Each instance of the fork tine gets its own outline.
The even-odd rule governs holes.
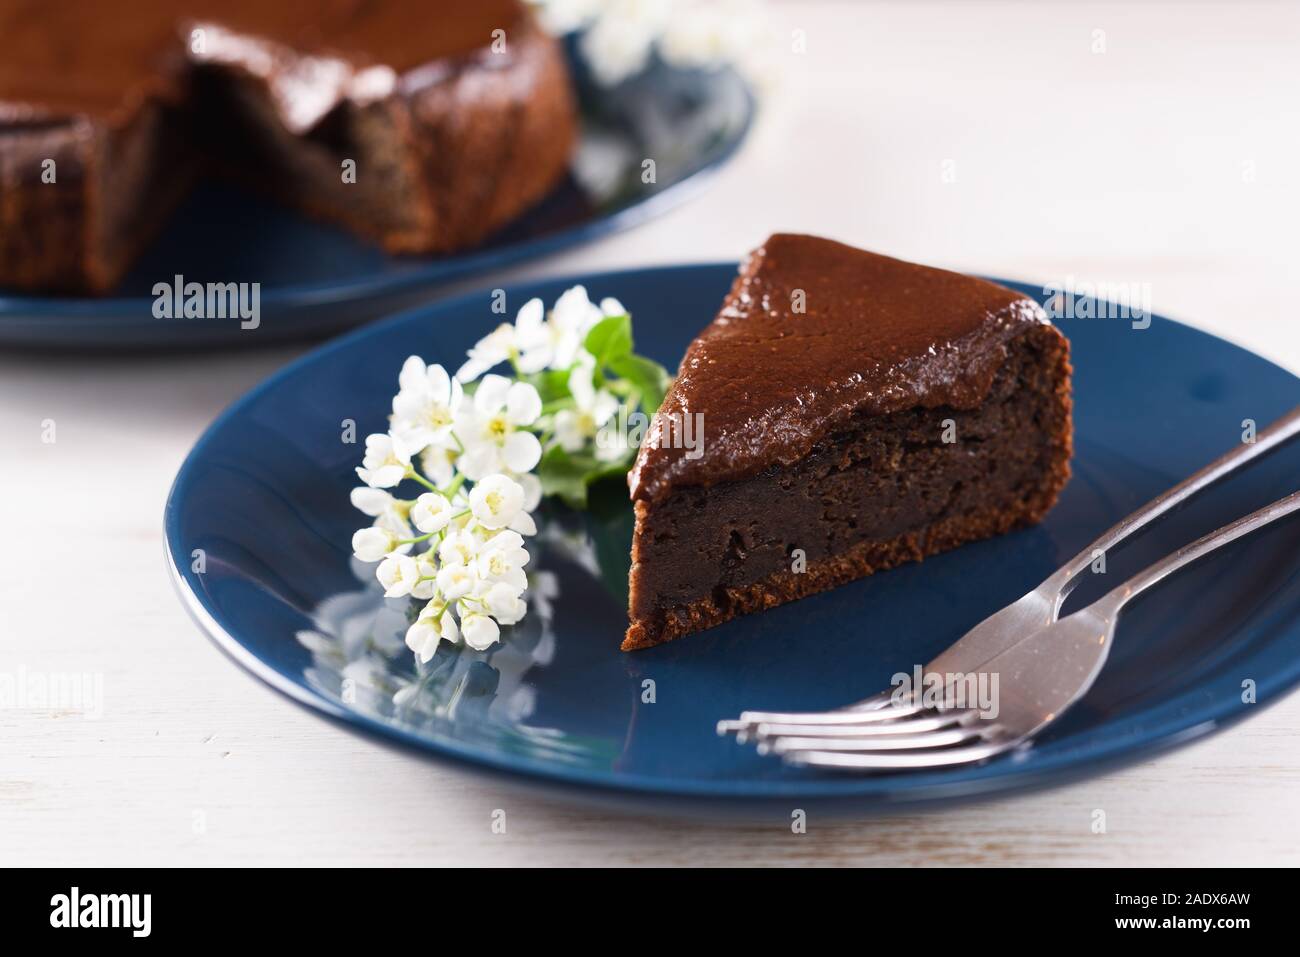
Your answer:
[[[907,717],[925,709],[911,707],[912,702],[907,702],[907,707],[895,701],[895,690],[887,689],[871,697],[841,708],[818,712],[793,712],[787,713],[765,712],[743,712],[739,719],[718,721],[716,728],[718,735],[737,733],[739,742],[744,743],[758,723],[778,719],[785,723],[850,723],[850,719],[843,715],[856,715],[861,721],[888,720]],[[873,718],[861,717],[865,712],[890,712]]]
[[[912,735],[874,735],[863,737],[832,737],[822,736],[800,737],[794,736],[776,737],[759,745],[761,753],[789,754],[802,751],[811,751],[868,753],[878,751],[893,751],[927,749],[948,747],[982,739],[991,733],[991,729],[972,727],[959,727]]]
[[[716,732],[719,736],[723,736],[729,733],[738,733],[747,729],[748,725],[738,720],[726,719],[718,721],[716,725]]]
[[[756,724],[760,720],[780,719],[815,724],[848,724],[858,720],[870,722],[900,718],[926,710],[926,706],[912,698],[894,702],[893,692],[882,692],[874,696],[848,706],[822,711],[741,711],[740,720],[751,720]]]
[[[891,721],[910,717],[929,710],[928,706],[913,700],[895,705],[861,710],[840,710],[820,712],[791,713],[787,712],[746,711],[741,714],[738,723],[744,726],[751,727],[764,723],[817,724],[821,725],[850,724],[861,724]]]
[[[820,725],[799,723],[762,723],[754,726],[754,733],[759,738],[790,737],[862,737],[878,735],[885,736],[917,734],[940,730],[971,721],[979,712],[969,709],[953,709],[948,711],[934,712],[889,722]]]
[[[868,698],[836,710],[857,711],[875,710],[888,706],[894,701],[895,689],[887,689]]]
[[[824,750],[812,750],[787,753],[783,758],[790,764],[831,769],[889,771],[919,769],[970,763],[987,759],[1012,748],[1018,742],[1014,740],[990,742],[943,750],[897,753],[849,753]]]
[[[936,713],[924,706],[910,704],[893,708],[888,707],[867,711],[841,711],[804,713],[744,712],[738,720],[722,720],[717,723],[716,730],[720,736],[735,732],[738,743],[744,743],[754,737],[759,726],[795,724],[811,726],[857,726],[872,725],[879,726],[908,723]]]

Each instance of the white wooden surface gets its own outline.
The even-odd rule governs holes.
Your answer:
[[[575,863],[1198,864],[1300,864],[1300,697],[1292,696],[1230,732],[1122,772],[1039,795],[881,821],[810,820],[807,835],[793,835],[786,823],[692,822],[591,809],[375,748],[302,713],[228,663],[191,625],[171,591],[161,558],[160,511],[170,480],[196,435],[224,405],[303,350],[282,349],[231,354],[117,359],[0,355],[0,672],[101,672],[103,718],[41,708],[0,709],[0,864],[571,864]],[[637,231],[517,272],[517,277],[647,263],[736,257],[775,229],[806,229],[933,264],[1045,281],[1067,277],[1150,282],[1155,309],[1220,333],[1294,368],[1300,367],[1295,228],[1300,205],[1300,9],[1295,5],[840,4],[809,2],[775,7],[782,85],[754,142],[699,201]],[[793,29],[806,30],[807,54],[788,52]],[[507,834],[493,835],[490,814],[506,809]],[[42,422],[55,420],[57,442],[42,443]],[[1095,810],[1106,811],[1106,834],[1092,833]]]

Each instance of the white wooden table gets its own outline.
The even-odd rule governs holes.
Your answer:
[[[0,672],[97,673],[103,676],[103,717],[35,707],[0,709],[0,864],[245,864],[596,863],[1217,864],[1300,863],[1300,695],[1221,735],[1125,771],[1040,795],[878,821],[810,821],[807,835],[793,835],[787,825],[693,822],[597,811],[387,751],[342,733],[291,705],[228,663],[193,627],[173,595],[163,564],[160,525],[163,496],[192,441],[221,408],[302,350],[118,359],[0,355]],[[1295,227],[1300,206],[1300,7],[1289,5],[841,4],[804,2],[774,8],[784,77],[761,128],[741,157],[693,204],[629,234],[517,271],[511,278],[656,262],[735,258],[775,230],[808,230],[932,264],[1033,279],[1149,282],[1155,309],[1226,336],[1295,369],[1300,364]],[[792,30],[806,30],[807,53],[789,52]],[[507,833],[492,834],[491,813],[507,810]],[[41,441],[45,420],[54,420],[57,442]],[[1093,833],[1095,810],[1106,812],[1106,833]]]

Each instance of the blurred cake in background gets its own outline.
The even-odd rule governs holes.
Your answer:
[[[577,137],[576,111],[563,52],[519,0],[142,0],[119,12],[96,4],[0,0],[0,287],[69,293],[111,290],[203,168],[216,168],[307,213],[372,238],[393,253],[446,253],[472,246],[543,198],[564,175]]]

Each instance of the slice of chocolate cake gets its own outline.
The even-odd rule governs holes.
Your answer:
[[[371,237],[395,253],[443,253],[474,245],[541,199],[563,177],[576,137],[576,113],[563,54],[519,0],[332,0],[306,4],[262,0],[141,0],[123,14],[95,4],[0,0],[0,287],[70,292],[107,290],[115,283],[188,185],[197,162],[207,161],[293,206]]]
[[[1036,522],[1051,508],[1068,477],[1071,440],[1069,346],[1035,301],[983,280],[884,257],[820,238],[778,233],[748,258],[716,318],[690,346],[629,476],[635,513],[626,650],[648,647],[966,543]]]

